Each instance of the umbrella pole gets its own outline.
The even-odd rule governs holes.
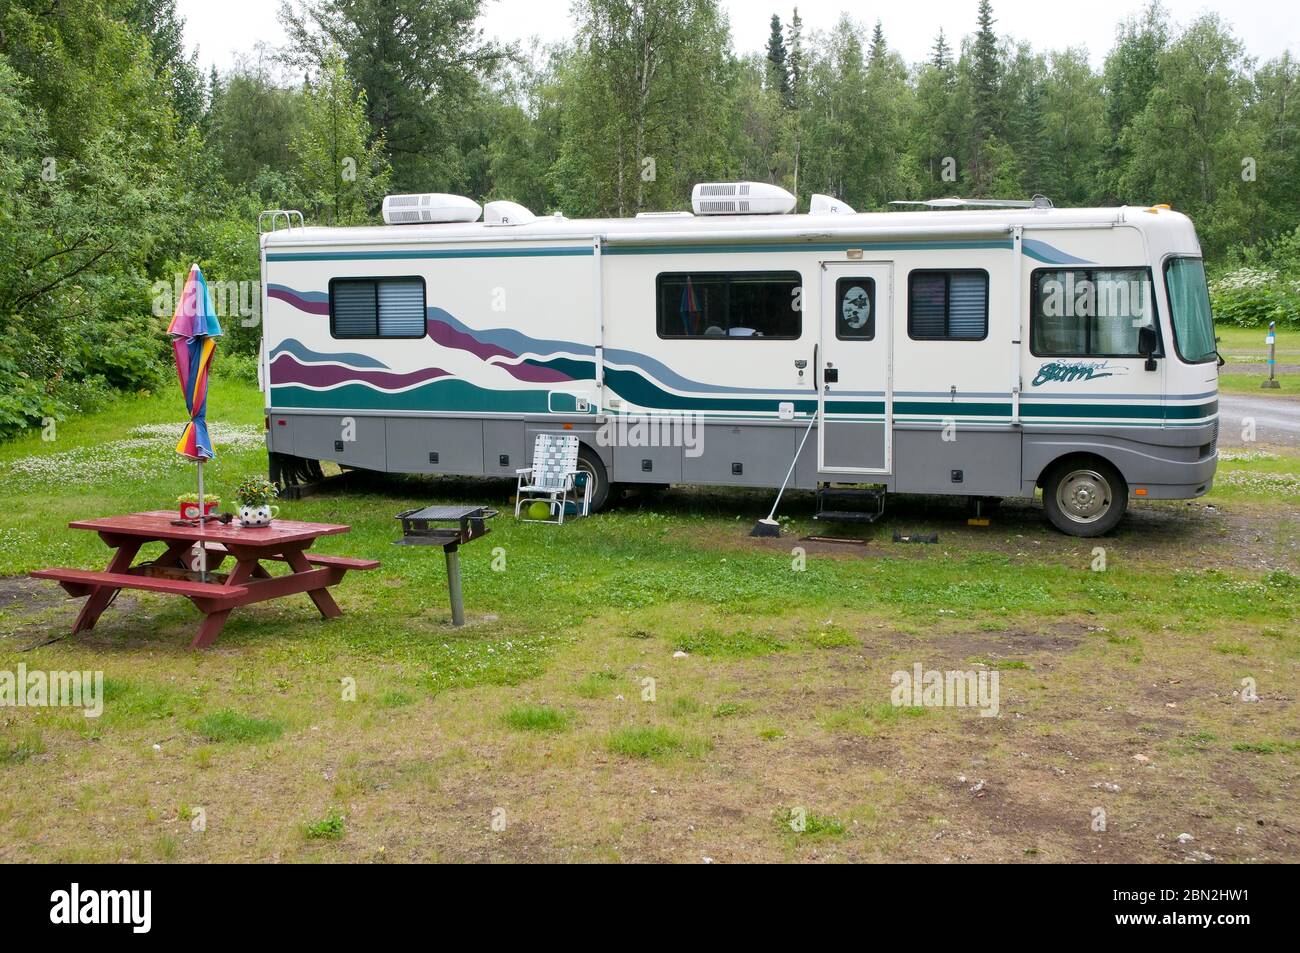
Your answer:
[[[200,534],[204,529],[205,521],[204,498],[203,463],[202,458],[197,462],[198,480],[198,508],[199,512],[198,523]],[[204,544],[201,539],[198,543],[198,570],[200,574],[200,581],[206,581],[206,552]]]

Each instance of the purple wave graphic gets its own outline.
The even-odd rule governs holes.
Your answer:
[[[594,357],[594,346],[571,341],[534,338],[512,328],[470,329],[446,310],[436,307],[428,307],[428,320],[441,322],[453,330],[468,335],[481,346],[500,348],[502,353],[514,355],[529,354],[548,356],[563,352]]]
[[[338,365],[303,365],[288,354],[282,354],[270,364],[271,380],[274,385],[299,384],[315,387],[327,387],[347,383],[367,383],[384,390],[394,390],[452,375],[442,368],[428,368],[404,373],[356,369]]]
[[[513,364],[490,360],[496,358],[516,359],[518,355],[499,345],[479,340],[469,333],[461,330],[446,321],[429,317],[426,322],[428,334],[433,341],[443,347],[469,352],[484,361],[505,371],[518,380],[531,383],[554,383],[572,381],[572,377],[557,369],[529,364]]]
[[[504,370],[520,381],[535,383],[555,383],[573,381],[573,377],[557,369],[533,364],[506,364],[494,361],[489,363]]]
[[[268,284],[267,289],[268,297],[282,300],[301,311],[312,314],[321,315],[329,315],[328,294],[317,292],[298,292],[291,288],[277,284]]]
[[[492,357],[502,357],[513,358],[517,356],[513,352],[496,345],[479,341],[470,334],[460,330],[445,321],[429,318],[426,323],[429,336],[436,343],[444,347],[470,352],[484,361]]]
[[[517,360],[521,353],[569,351],[585,354],[594,354],[594,348],[572,342],[537,340],[512,329],[503,328],[474,332],[442,308],[429,307],[426,328],[430,339],[440,346],[469,353],[483,361],[500,368],[518,380],[531,383],[556,383],[572,381],[572,376],[555,368],[526,363],[507,363],[493,359]],[[267,289],[268,296],[284,301],[302,312],[321,316],[329,314],[328,294],[324,292],[301,292],[281,284],[268,284]],[[272,367],[280,363],[278,357]],[[439,376],[449,372],[441,371]]]

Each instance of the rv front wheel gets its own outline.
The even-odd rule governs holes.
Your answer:
[[[604,507],[609,497],[610,486],[606,469],[599,456],[583,444],[579,449],[577,463],[577,468],[586,474],[591,484],[590,505],[591,512],[598,512]]]
[[[1127,505],[1127,487],[1117,470],[1107,462],[1096,458],[1064,460],[1054,466],[1044,481],[1044,508],[1053,525],[1064,533],[1079,537],[1093,537],[1102,535],[1114,528],[1123,516]]]

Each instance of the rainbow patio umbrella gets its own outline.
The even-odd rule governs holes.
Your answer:
[[[199,505],[199,527],[203,526],[203,464],[214,456],[206,421],[206,405],[209,374],[215,350],[215,338],[222,334],[207,284],[198,265],[193,264],[167,332],[171,337],[178,375],[190,418],[176,447],[178,453],[197,462]],[[200,543],[200,573],[206,573],[204,549]]]

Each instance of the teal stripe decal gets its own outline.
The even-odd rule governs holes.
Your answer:
[[[549,414],[548,392],[544,390],[500,391],[482,388],[461,380],[445,378],[395,393],[382,391],[364,384],[348,384],[322,391],[296,386],[272,386],[272,405],[283,408],[328,408],[366,410],[394,410]]]
[[[948,416],[966,416],[970,415],[989,416],[1011,416],[1011,405],[1006,403],[973,402],[945,403],[905,401],[894,401],[894,411],[895,415],[933,415],[944,416],[946,411]]]
[[[1011,249],[1012,241],[1006,240],[928,241],[924,240],[889,242],[801,242],[763,243],[759,240],[751,244],[609,245],[602,252],[607,255],[717,254],[828,251],[845,251],[851,248],[867,251],[890,250]]]
[[[329,252],[267,253],[267,261],[360,261],[493,258],[551,257],[592,256],[592,247],[573,247],[486,249],[473,248],[440,250],[363,252]]]
[[[1046,417],[1128,418],[1137,417],[1149,417],[1155,419],[1187,419],[1212,417],[1217,411],[1217,401],[1193,406],[1125,405],[1044,404],[1022,405],[1021,416]]]
[[[1110,419],[1115,418],[1184,419],[1199,419],[1211,417],[1217,412],[1217,401],[1193,406],[1125,405],[1077,404],[1021,404],[1021,417]],[[914,415],[945,416],[944,409],[951,408],[947,416],[990,415],[1010,417],[1012,406],[1008,403],[984,403],[964,402],[949,404],[929,402],[895,401],[894,412],[898,415]]]
[[[722,244],[607,246],[602,252],[611,255],[762,253],[825,251],[845,251],[851,248],[867,251],[896,250],[1010,249],[1013,243],[1009,240],[865,242],[821,242]],[[594,253],[590,246],[573,247],[476,249],[470,248],[431,250],[356,252],[284,252],[267,254],[267,261],[360,261],[588,256]]]
[[[286,407],[337,408],[513,413],[549,413],[548,390],[494,390],[454,378],[445,378],[402,391],[388,392],[357,382],[322,391],[296,386],[273,387],[273,404]],[[605,380],[612,394],[648,411],[779,414],[781,404],[792,404],[794,413],[809,416],[817,411],[816,399],[783,400],[778,397],[705,396],[673,393],[634,371],[606,367]],[[1051,403],[1021,404],[1022,418],[1033,419],[1182,421],[1193,425],[1213,417],[1218,412],[1217,400],[1196,405],[1182,406]],[[897,418],[917,417],[938,420],[953,418],[1009,421],[1013,406],[1008,402],[933,402],[906,400],[894,402],[893,411]],[[831,399],[826,402],[826,413],[841,416],[880,416],[886,411],[883,399]],[[574,375],[588,375],[592,365],[587,361],[560,361]]]

